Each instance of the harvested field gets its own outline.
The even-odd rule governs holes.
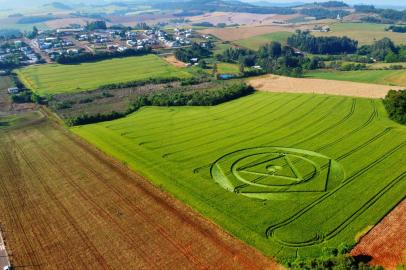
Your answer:
[[[272,33],[281,32],[293,32],[299,29],[302,30],[308,29],[312,29],[317,23],[310,23],[294,25],[291,24],[287,25],[275,25],[277,24],[272,25],[252,26],[233,27],[227,28],[209,28],[198,31],[204,34],[209,34],[213,35],[222,40],[227,41],[235,41],[239,40]]]
[[[272,75],[268,75],[250,79],[248,82],[255,88],[260,91],[277,92],[302,93],[308,93],[325,94],[346,96],[350,96],[372,98],[384,98],[388,91],[393,89],[396,90],[402,89],[405,87],[381,85],[374,84],[360,83],[319,79],[301,78],[295,78]]]
[[[373,259],[369,262],[373,265],[380,265],[385,267],[385,269],[395,269],[398,264],[406,264],[406,206],[406,199],[405,199],[377,225],[368,233],[366,234],[352,251],[350,255],[357,256],[371,256]]]
[[[279,21],[292,19],[301,15],[297,14],[288,15],[266,14],[257,14],[253,15],[252,13],[225,12],[224,12],[214,12],[210,13],[206,13],[202,15],[196,16],[187,17],[187,19],[191,21],[192,24],[196,23],[207,22],[211,23],[215,25],[221,23],[225,23],[229,25],[233,24],[246,25],[262,25],[271,24],[275,21]]]
[[[170,55],[172,56],[163,57],[163,59],[172,65],[176,67],[185,67],[187,64],[177,59],[176,58],[174,55]]]
[[[365,23],[335,23],[330,25],[332,31],[326,32],[314,32],[314,36],[346,36],[359,41],[359,45],[372,44],[375,40],[379,40],[386,37],[390,38],[392,41],[398,45],[406,43],[405,33],[400,33],[385,31],[385,29],[388,25],[383,24]]]
[[[209,34],[213,35],[222,40],[227,41],[234,41],[248,38],[260,35],[278,32],[294,32],[296,28],[292,26],[279,26],[275,25],[273,26],[255,26],[249,27],[227,28],[210,28],[198,31],[204,34]]]
[[[347,71],[315,71],[309,72],[305,75],[308,77],[321,79],[336,80],[348,81],[364,83],[368,83],[386,85],[396,85],[406,87],[406,70],[403,69],[399,70],[369,70]],[[377,67],[383,66],[383,64],[378,62]]]
[[[48,21],[44,23],[48,28],[53,29],[61,28],[66,27],[72,24],[78,24],[83,26],[86,25],[87,22],[90,22],[88,23],[95,21],[95,19],[91,18],[60,18],[62,19],[57,19]]]
[[[0,132],[0,220],[14,267],[23,266],[27,269],[207,269],[214,265],[220,268],[249,269],[278,268],[278,266],[256,251],[230,236],[182,204],[153,186],[143,178],[133,173],[121,164],[107,157],[61,128],[56,126],[37,113],[36,125],[26,124],[24,129],[11,127]]]

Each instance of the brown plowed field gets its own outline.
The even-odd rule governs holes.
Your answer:
[[[365,235],[352,251],[350,255],[357,256],[363,255],[366,256],[371,256],[373,259],[369,262],[373,265],[380,265],[385,267],[385,269],[396,269],[397,264],[406,264],[406,198],[377,225],[369,232]]]
[[[304,78],[296,78],[272,75],[267,75],[250,79],[248,81],[256,90],[270,92],[306,93],[327,94],[334,95],[373,98],[384,98],[389,90],[399,90],[405,87],[371,84],[352,82],[320,79]]]
[[[232,237],[179,202],[153,186],[149,182],[75,137],[44,118],[35,125],[1,131],[0,136],[0,219],[12,263],[25,269],[206,269],[210,268],[225,269],[276,269],[280,267],[258,252]]]

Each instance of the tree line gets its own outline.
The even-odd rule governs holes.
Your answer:
[[[121,113],[113,111],[112,113],[91,115],[85,114],[75,117],[67,119],[67,124],[71,126],[88,124],[117,119],[125,116],[138,110],[144,106],[211,106],[216,105],[251,94],[255,91],[251,86],[241,83],[238,84],[226,85],[217,89],[199,90],[188,92],[180,90],[167,91],[152,93],[148,95],[140,95],[132,102],[126,112]]]
[[[88,62],[94,62],[109,59],[116,58],[120,58],[132,56],[139,56],[148,54],[152,52],[152,50],[150,47],[146,47],[142,49],[128,49],[121,52],[117,51],[112,52],[106,51],[99,52],[95,53],[90,53],[86,52],[75,54],[69,55],[71,54],[63,54],[59,56],[56,60],[57,63],[62,64],[76,64]]]
[[[291,46],[300,49],[300,50],[314,54],[335,54],[354,53],[357,51],[358,41],[351,39],[347,37],[334,37],[336,36],[328,37],[316,37],[311,35],[309,31],[303,31],[297,30],[295,34],[288,38],[287,43]]]

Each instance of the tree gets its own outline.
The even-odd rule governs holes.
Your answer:
[[[402,124],[406,124],[406,90],[400,90],[398,91],[392,90],[390,91],[389,91],[384,100],[384,104],[387,111],[391,119]]]
[[[37,27],[35,26],[33,26],[33,28],[31,32],[30,33],[29,32],[27,36],[29,39],[33,39],[37,37],[38,36],[38,32],[39,32]]]
[[[198,62],[199,67],[203,68],[204,69],[208,68],[207,67],[207,64],[205,60],[199,60],[199,64]]]
[[[218,67],[217,63],[214,63],[212,73],[215,77],[218,71]]]
[[[243,64],[240,64],[239,67],[239,71],[242,75],[244,73],[245,69]]]

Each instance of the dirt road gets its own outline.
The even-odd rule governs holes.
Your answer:
[[[13,265],[22,266],[26,269],[234,269],[279,269],[280,267],[258,252],[232,237],[192,210],[150,184],[147,180],[132,172],[121,164],[99,152],[92,147],[46,120],[36,125],[0,133],[0,211],[0,215]]]

